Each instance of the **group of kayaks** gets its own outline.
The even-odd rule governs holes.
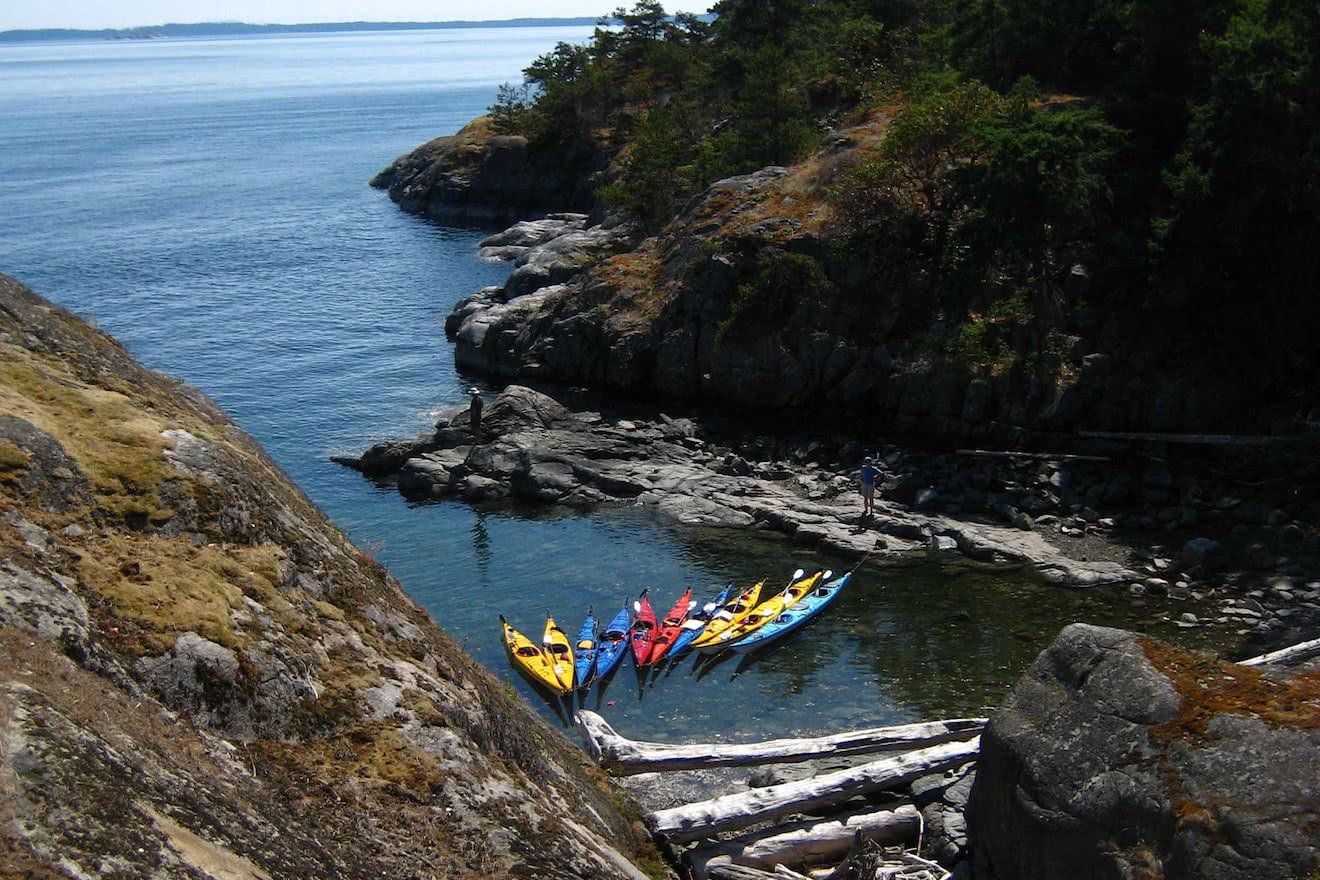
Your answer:
[[[534,683],[560,696],[591,687],[593,682],[607,678],[630,651],[639,670],[675,661],[689,651],[709,655],[730,651],[744,654],[759,650],[798,629],[826,609],[850,581],[852,571],[831,581],[831,570],[807,575],[800,568],[783,588],[767,593],[764,579],[735,595],[732,583],[702,605],[693,605],[691,588],[687,589],[664,617],[658,618],[644,589],[631,610],[625,605],[601,631],[590,609],[574,644],[547,611],[543,638],[539,645],[509,624],[501,614],[505,646],[514,665]]]

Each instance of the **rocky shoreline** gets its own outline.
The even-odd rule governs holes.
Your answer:
[[[1063,457],[1026,458],[914,452],[889,444],[876,449],[881,475],[875,515],[863,516],[855,481],[865,449],[855,438],[812,439],[748,433],[711,416],[642,418],[631,413],[572,409],[542,391],[511,384],[485,410],[480,438],[473,435],[467,408],[445,413],[430,434],[381,443],[358,455],[333,459],[376,479],[392,480],[411,499],[457,498],[471,502],[523,501],[587,508],[602,504],[640,505],[679,524],[756,530],[829,552],[891,563],[935,559],[1022,566],[1046,582],[1068,587],[1120,585],[1136,604],[1156,596],[1195,601],[1216,609],[1211,616],[1182,613],[1177,625],[1188,629],[1210,623],[1232,627],[1251,649],[1310,638],[1320,627],[1320,582],[1305,579],[1318,544],[1316,531],[1261,500],[1197,495],[1180,487],[1186,477],[1160,462],[1115,475],[1111,463]]]

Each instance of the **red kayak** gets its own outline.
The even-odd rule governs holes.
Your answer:
[[[691,588],[688,588],[664,618],[655,636],[647,663],[652,665],[658,663],[676,640],[686,619],[692,596]]]
[[[630,637],[636,665],[640,667],[647,664],[651,650],[656,626],[656,617],[648,599],[649,588],[642,592],[639,601],[634,603],[636,613],[632,625]]]

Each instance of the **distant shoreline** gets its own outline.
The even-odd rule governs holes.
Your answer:
[[[600,17],[568,17],[564,18],[520,18],[485,21],[394,22],[369,22],[365,21],[293,24],[253,24],[238,22],[221,22],[186,24],[171,23],[152,26],[100,29],[69,29],[65,28],[27,29],[0,31],[0,43],[45,42],[83,40],[141,40],[192,37],[307,33],[331,33],[375,31],[501,28],[594,25],[600,21]]]

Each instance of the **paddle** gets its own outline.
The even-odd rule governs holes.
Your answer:
[[[799,568],[794,573],[789,582],[781,592],[785,592],[795,583],[803,577],[805,573],[803,569]]]
[[[709,617],[711,615],[720,607],[720,603],[712,601],[703,605],[702,612]],[[734,585],[732,581],[726,585],[726,589],[731,592]]]

